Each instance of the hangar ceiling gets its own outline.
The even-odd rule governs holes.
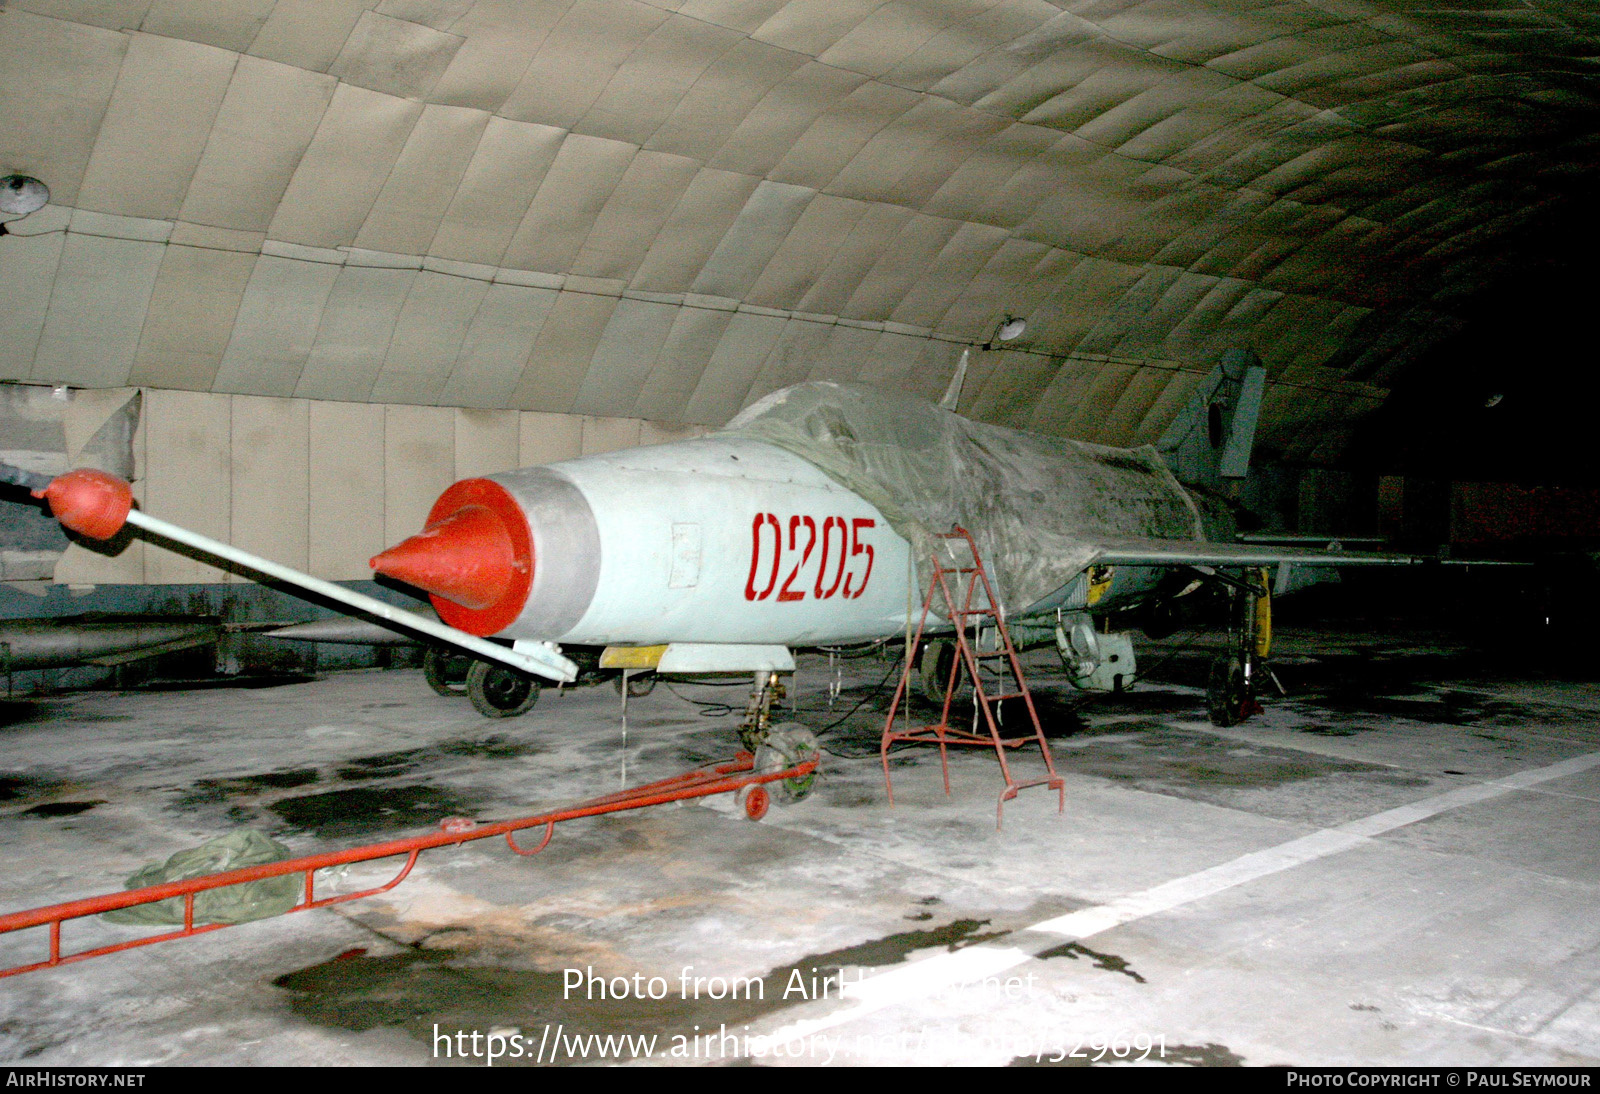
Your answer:
[[[987,342],[1005,315],[1026,316],[1027,332],[1006,351],[977,355],[964,409],[992,421],[1117,443],[1151,439],[1224,349],[1248,344],[1271,370],[1262,436],[1290,455],[1325,459],[1416,356],[1458,328],[1482,293],[1521,268],[1521,240],[1591,183],[1596,160],[1594,70],[1600,14],[1580,0],[1098,0],[7,0],[0,9],[0,169],[43,179],[53,201],[0,238],[0,377],[100,387],[131,385],[302,398],[529,409],[717,425],[766,391],[809,377],[860,380],[938,395],[963,345]]]

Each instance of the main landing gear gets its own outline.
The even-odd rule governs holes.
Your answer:
[[[1264,663],[1271,646],[1271,599],[1265,570],[1253,570],[1236,577],[1218,573],[1211,575],[1228,586],[1230,597],[1230,619],[1227,652],[1217,656],[1210,666],[1207,684],[1207,710],[1210,721],[1217,726],[1231,726],[1262,710],[1256,696],[1261,679],[1272,675]]]
[[[426,650],[423,663],[424,676],[432,691],[447,697],[467,697],[478,712],[489,718],[510,718],[526,713],[536,705],[544,685],[540,679],[496,662],[484,661],[451,648],[436,646]],[[579,666],[578,687],[602,682],[609,674],[599,668],[598,652],[587,647],[568,648],[566,652]],[[639,698],[651,694],[657,677],[653,672],[637,671],[611,677],[619,692],[626,686],[629,698]]]
[[[773,705],[787,694],[776,671],[758,671],[738,734],[745,749],[752,756],[755,775],[776,775],[810,764],[804,773],[741,786],[735,797],[750,819],[760,820],[772,803],[789,804],[806,798],[814,788],[820,751],[815,735],[799,722],[772,723]],[[521,716],[536,705],[543,686],[539,679],[495,662],[484,661],[447,649],[434,646],[424,656],[424,677],[435,692],[445,696],[466,696],[478,712],[491,719]],[[656,682],[655,672],[628,672],[615,678],[615,687],[631,699],[649,695]],[[579,682],[593,682],[602,677],[598,659],[591,651],[568,648],[567,654],[581,666]]]
[[[537,703],[542,686],[537,679],[498,663],[485,661],[442,647],[430,647],[424,657],[424,676],[431,689],[440,695],[450,697],[466,696],[478,712],[490,718],[514,717],[525,713]]]
[[[476,659],[450,648],[429,647],[425,653],[423,667],[425,680],[435,693],[447,697],[460,696],[466,693],[467,676]]]
[[[531,709],[537,702],[542,686],[534,677],[498,663],[475,660],[466,678],[466,693],[473,706],[479,713],[491,718],[505,718],[519,716]]]

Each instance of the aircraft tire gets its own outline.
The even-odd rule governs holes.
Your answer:
[[[1212,662],[1208,678],[1207,697],[1207,711],[1209,719],[1214,725],[1225,727],[1237,724],[1244,719],[1246,701],[1243,668],[1236,658],[1220,656]]]
[[[535,705],[542,686],[533,677],[500,664],[476,659],[467,675],[466,692],[473,706],[479,713],[491,718],[515,717],[525,713]]]
[[[779,724],[771,729],[765,742],[756,749],[754,767],[757,774],[771,774],[820,756],[820,751],[814,734],[800,723]],[[763,784],[774,802],[785,805],[800,801],[809,795],[814,788],[818,772],[814,771],[807,775]]]
[[[932,705],[942,705],[952,662],[958,655],[954,642],[942,639],[934,639],[924,643],[920,659],[918,680],[920,696]]]
[[[466,681],[473,659],[468,656],[437,647],[429,647],[425,653],[423,667],[425,679],[432,690],[441,696],[458,697],[466,694]]]
[[[639,698],[649,695],[653,690],[657,682],[657,675],[653,672],[646,673],[636,673],[626,678],[627,693],[630,698]],[[624,686],[624,676],[620,674],[614,678],[614,686],[620,696]]]

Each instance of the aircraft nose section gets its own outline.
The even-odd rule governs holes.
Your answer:
[[[424,530],[370,559],[373,570],[428,592],[442,619],[451,625],[481,636],[496,633],[516,618],[530,591],[534,566],[531,537],[520,507],[498,484],[482,478],[456,483],[435,503]]]
[[[502,599],[512,582],[514,557],[510,536],[492,511],[472,504],[428,525],[423,532],[408,538],[371,559],[370,565],[378,572],[471,609],[483,609]]]

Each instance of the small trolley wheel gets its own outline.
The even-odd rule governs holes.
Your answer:
[[[771,803],[771,796],[767,789],[767,784],[755,784],[741,788],[736,797],[736,801],[743,809],[747,818],[753,821],[759,821],[768,813]]]
[[[1225,727],[1237,724],[1244,719],[1246,712],[1246,693],[1243,668],[1237,659],[1223,655],[1214,660],[1209,671],[1207,693],[1207,711],[1210,721],[1217,726]]]
[[[533,677],[500,664],[476,659],[467,675],[466,690],[474,708],[486,717],[501,718],[518,716],[530,710],[538,701],[541,685]]]
[[[800,723],[784,723],[771,729],[765,742],[756,749],[754,767],[757,774],[772,774],[786,770],[806,761],[819,759],[820,753],[815,736]],[[812,792],[818,775],[815,768],[810,774],[761,784],[778,804],[785,805],[800,801]]]
[[[627,696],[631,698],[639,698],[649,695],[653,690],[657,681],[655,672],[637,672],[626,677]],[[624,686],[624,675],[620,674],[614,678],[614,686],[620,695]]]
[[[441,696],[458,697],[466,694],[466,680],[474,659],[469,656],[439,647],[429,647],[424,655],[423,668],[425,679],[432,690]]]

